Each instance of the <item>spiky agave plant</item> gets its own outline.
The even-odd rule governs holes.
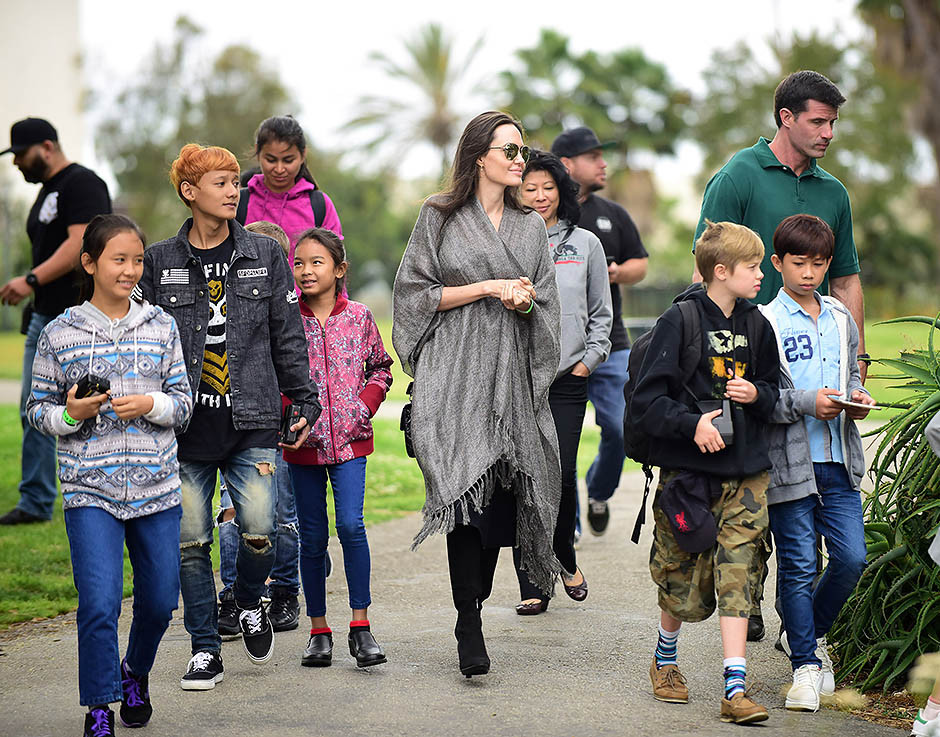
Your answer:
[[[888,323],[917,323],[930,325],[926,348],[901,353],[899,357],[878,359],[876,363],[897,373],[871,376],[895,381],[893,388],[907,389],[909,396],[888,406],[903,409],[875,432],[881,437],[871,471],[876,487],[865,502],[868,565],[830,634],[840,661],[838,677],[856,682],[862,691],[880,687],[886,692],[891,686],[903,684],[905,674],[920,654],[940,650],[940,569],[927,554],[928,546],[940,523],[940,460],[925,441],[924,428],[940,408],[940,355],[935,348],[934,337],[940,326],[940,318],[913,316],[884,321]]]

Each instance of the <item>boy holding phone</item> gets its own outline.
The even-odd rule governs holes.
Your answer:
[[[826,651],[825,636],[862,573],[866,554],[860,484],[866,468],[861,438],[854,421],[864,418],[875,402],[862,385],[856,360],[860,334],[849,310],[837,299],[820,295],[817,290],[827,272],[833,254],[834,236],[829,226],[817,216],[798,214],[784,219],[774,233],[772,262],[784,282],[772,303],[761,309],[776,333],[782,368],[780,396],[771,419],[770,454],[773,465],[768,493],[770,525],[778,555],[778,595],[782,606],[786,630],[781,639],[795,673],[786,698],[786,709],[816,712],[820,695],[834,692],[833,667]],[[829,559],[825,572],[815,589],[817,534],[825,537]],[[845,398],[862,407],[839,404]]]

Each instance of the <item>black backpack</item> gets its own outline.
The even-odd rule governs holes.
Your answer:
[[[321,226],[324,219],[326,208],[323,192],[319,189],[309,191],[310,201],[314,218],[315,226]],[[242,225],[246,224],[248,206],[250,195],[250,190],[246,187],[240,188],[240,196],[235,219]]]
[[[642,504],[636,520],[631,540],[638,544],[641,528],[646,520],[646,505],[653,477],[650,461],[650,437],[638,427],[632,412],[632,399],[637,383],[640,379],[649,344],[659,322],[660,317],[652,329],[643,334],[633,342],[628,362],[628,379],[624,386],[625,409],[624,418],[624,449],[627,456],[633,460],[642,464],[642,469],[646,478]],[[703,340],[700,311],[695,301],[685,299],[675,303],[679,308],[681,319],[681,341],[682,351],[679,358],[681,384],[695,397],[687,385],[697,369],[703,354]],[[754,351],[760,344],[766,321],[758,310],[750,310],[747,314],[745,329],[749,347]]]

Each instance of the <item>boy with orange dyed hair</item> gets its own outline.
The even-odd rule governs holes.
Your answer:
[[[186,144],[170,168],[170,181],[192,214],[175,237],[155,244],[146,251],[139,295],[173,315],[179,327],[189,381],[194,390],[194,413],[178,437],[183,514],[180,533],[181,562],[180,577],[186,630],[191,634],[193,656],[180,682],[183,690],[209,690],[222,680],[223,670],[210,551],[214,525],[211,504],[219,471],[223,475],[241,526],[234,589],[244,647],[252,663],[266,663],[273,654],[274,633],[260,598],[274,559],[275,475],[282,393],[298,408],[300,417],[291,428],[299,434],[291,449],[299,448],[320,412],[316,388],[310,379],[307,351],[291,270],[278,243],[265,236],[248,232],[234,220],[239,196],[239,168],[235,155],[223,148]]]

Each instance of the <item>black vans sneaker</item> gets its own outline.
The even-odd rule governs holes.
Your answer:
[[[229,591],[223,594],[219,604],[218,617],[218,631],[220,636],[223,641],[228,641],[236,639],[241,635],[238,618],[240,611],[235,602],[233,593]]]
[[[87,712],[85,717],[83,737],[114,737],[115,733],[114,728],[114,714],[112,710],[106,707],[96,707]]]
[[[149,722],[153,711],[149,695],[149,679],[147,674],[138,677],[127,669],[126,658],[121,661],[120,669],[122,680],[122,699],[119,712],[121,721],[124,726],[130,728],[142,727]]]
[[[180,682],[182,690],[212,690],[216,684],[222,681],[224,674],[222,660],[220,654],[208,651],[199,651],[193,655],[189,662],[186,674],[182,678]]]
[[[263,605],[259,603],[256,607],[242,610],[239,616],[239,622],[242,633],[245,650],[250,660],[256,664],[262,664],[268,661],[273,654],[274,644],[274,631]]]

